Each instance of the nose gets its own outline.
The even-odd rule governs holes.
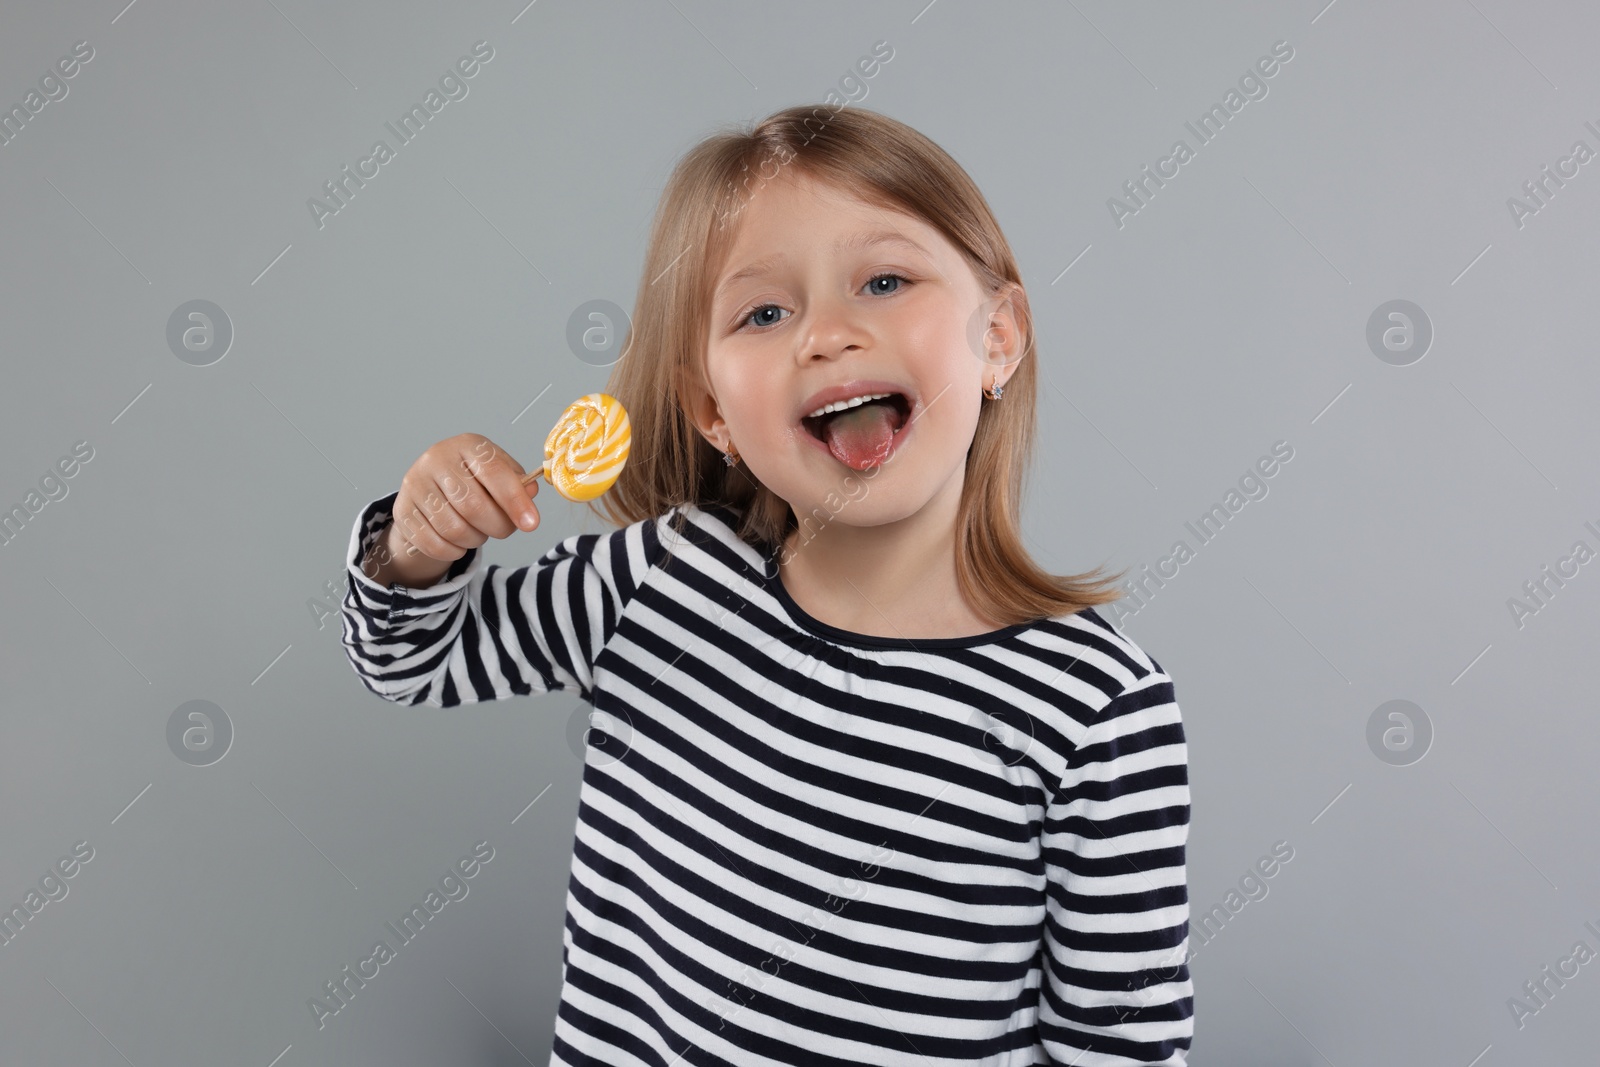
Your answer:
[[[806,311],[807,321],[801,333],[801,345],[797,352],[802,363],[810,363],[819,360],[835,360],[849,352],[861,350],[867,340],[853,309],[847,301],[832,296],[816,299]]]

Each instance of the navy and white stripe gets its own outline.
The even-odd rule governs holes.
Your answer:
[[[391,514],[393,493],[365,506],[350,535],[342,642],[364,685],[390,702],[442,708],[564,689],[595,706],[574,838],[552,1065],[1048,1065],[1092,1067],[1185,1063],[1193,1032],[1185,855],[1189,815],[1186,742],[1172,682],[1156,662],[1092,610],[973,637],[914,641],[847,634],[807,615],[784,590],[774,561],[737,538],[732,511],[691,506],[609,532],[571,535],[527,568],[485,564],[473,549],[427,590],[377,586],[359,568]]]

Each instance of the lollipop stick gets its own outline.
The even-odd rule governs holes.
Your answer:
[[[546,473],[545,467],[542,463],[541,466],[532,472],[524,476],[521,481],[523,485],[527,485]]]

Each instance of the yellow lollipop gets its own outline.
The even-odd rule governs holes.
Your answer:
[[[631,428],[626,410],[616,398],[602,393],[591,393],[570,404],[550,432],[545,443],[545,463],[521,480],[525,485],[541,475],[563,496],[575,502],[589,501],[606,492],[615,482],[625,463],[631,445]]]

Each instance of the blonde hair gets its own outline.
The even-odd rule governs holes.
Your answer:
[[[799,524],[791,507],[742,466],[728,467],[686,414],[706,391],[703,369],[709,331],[711,291],[737,228],[726,224],[742,211],[753,171],[763,184],[787,166],[879,206],[917,217],[941,233],[965,258],[989,296],[1010,288],[1019,329],[1021,361],[1006,385],[1002,402],[984,401],[968,455],[957,521],[955,570],[960,592],[978,615],[1008,625],[1076,612],[1116,600],[1123,573],[1103,578],[1098,570],[1058,577],[1037,566],[1024,546],[1020,518],[1022,484],[1033,448],[1037,386],[1031,315],[1014,255],[979,189],[964,170],[933,141],[897,120],[864,109],[801,105],[778,111],[753,126],[723,130],[687,151],[669,178],[656,210],[629,337],[605,387],[628,410],[633,434],[629,460],[615,485],[596,502],[616,526],[659,516],[680,505],[727,506],[739,512],[738,537],[761,552],[776,551]]]

